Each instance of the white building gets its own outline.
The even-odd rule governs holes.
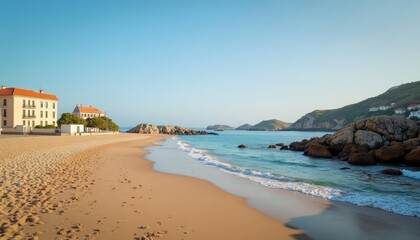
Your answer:
[[[420,110],[416,111],[414,111],[410,112],[409,119],[411,117],[415,117],[420,118]]]
[[[371,107],[369,110],[369,112],[374,112],[379,111],[379,107]]]
[[[420,109],[420,104],[411,104],[406,108],[411,111],[412,110]]]
[[[77,105],[74,110],[73,113],[75,115],[79,117],[84,119],[100,117],[104,116],[104,113],[100,110],[94,107],[90,106],[88,107],[80,105]]]
[[[54,95],[45,93],[44,90],[36,91],[19,88],[8,88],[3,85],[0,90],[0,100],[1,116],[0,125],[3,130],[13,129],[17,126],[21,125],[30,129],[38,125],[44,126],[51,125],[56,126],[57,122],[58,103],[59,99]]]
[[[381,105],[380,107],[379,105],[379,110],[380,110],[384,111],[389,109],[392,107],[388,105]]]
[[[404,114],[406,110],[403,108],[397,108],[395,109],[394,110],[395,115],[396,114],[400,114],[400,115]]]

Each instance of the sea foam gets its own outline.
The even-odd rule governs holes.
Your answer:
[[[243,168],[222,162],[214,156],[212,156],[205,150],[197,149],[176,137],[172,139],[177,142],[178,148],[197,160],[201,161],[205,165],[217,168],[226,173],[250,180],[258,183],[266,187],[282,189],[300,192],[306,194],[331,200],[346,202],[361,206],[373,207],[400,214],[409,216],[420,217],[420,210],[419,199],[401,199],[397,200],[393,197],[389,196],[375,195],[359,192],[350,192],[335,188],[325,186],[321,186],[311,183],[272,174],[268,172],[260,172],[255,170]],[[420,172],[415,172],[408,170],[402,170],[404,176],[412,178],[420,179]]]
[[[403,173],[403,177],[404,176],[416,179],[420,179],[420,171],[412,171],[404,169],[400,171]]]

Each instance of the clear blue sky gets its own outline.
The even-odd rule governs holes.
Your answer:
[[[330,109],[357,102],[379,94],[396,85],[420,80],[420,0],[402,0],[300,1],[230,0],[148,1],[84,1],[0,0],[0,84],[36,90],[41,88],[60,97],[60,112],[71,112],[76,104],[93,105],[105,111],[121,126],[133,126],[138,123],[175,124],[192,127],[221,123],[235,126],[245,123],[255,124],[262,120],[276,118],[290,123],[314,109]]]

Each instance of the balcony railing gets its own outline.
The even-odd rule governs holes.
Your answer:
[[[36,118],[36,115],[23,115],[23,119],[31,119]]]
[[[23,103],[23,108],[32,108],[30,109],[35,108],[36,108],[36,105],[24,104]]]

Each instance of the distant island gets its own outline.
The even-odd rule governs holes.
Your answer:
[[[227,125],[217,124],[215,125],[213,125],[207,126],[206,130],[222,131],[223,130],[233,130],[236,128]]]
[[[290,123],[287,123],[276,119],[272,119],[270,120],[266,120],[262,121],[256,125],[244,124],[236,128],[226,125],[219,124],[207,126],[206,130],[222,131],[225,130],[238,130],[259,131],[278,131],[287,129],[290,125]]]

